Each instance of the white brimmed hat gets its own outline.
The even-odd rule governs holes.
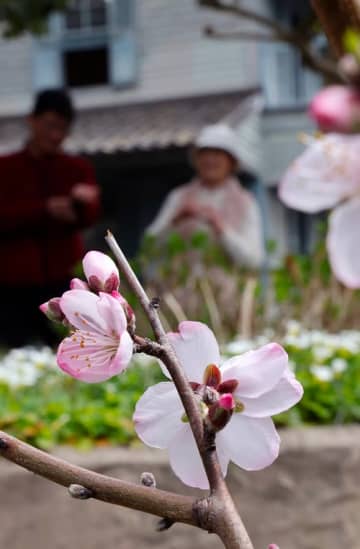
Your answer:
[[[215,124],[204,127],[196,139],[194,144],[196,149],[210,148],[222,150],[231,155],[239,165],[241,163],[241,159],[238,144],[238,138],[235,132],[228,126],[224,124]]]

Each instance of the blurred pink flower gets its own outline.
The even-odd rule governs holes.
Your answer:
[[[327,242],[330,263],[336,277],[346,286],[352,288],[360,288],[360,257],[358,245],[360,230],[360,136],[347,136],[336,134],[329,134],[315,141],[291,164],[279,185],[279,197],[289,207],[305,212],[314,213],[337,206],[330,215]]]
[[[313,99],[309,108],[309,113],[311,117],[317,124],[321,130],[332,132],[348,133],[359,129],[360,123],[360,92],[358,89],[340,85],[335,85],[322,89]]]
[[[90,290],[97,292],[103,292],[110,293],[113,291],[117,291],[120,283],[118,270],[113,260],[107,255],[97,251],[90,251],[84,256],[82,264],[85,275],[87,279]]]
[[[90,383],[100,382],[110,378],[126,369],[131,359],[133,351],[133,344],[130,336],[127,331],[127,322],[123,308],[117,299],[106,293],[102,293],[98,296],[93,293],[77,289],[65,292],[60,301],[60,306],[64,315],[75,331],[61,342],[57,355],[57,361],[60,368],[74,378]]]
[[[229,413],[225,426],[216,435],[217,451],[222,471],[225,476],[230,461],[247,470],[258,470],[270,465],[278,456],[280,440],[270,416],[290,408],[302,398],[303,390],[288,367],[288,356],[281,346],[273,343],[228,360],[219,368],[220,352],[214,335],[208,327],[201,323],[185,321],[179,325],[179,332],[167,334],[169,339],[199,401],[205,419],[216,402],[224,411]],[[185,484],[204,489],[208,488],[208,483],[194,439],[180,399],[172,382],[162,382],[148,389],[138,401],[134,416],[135,428],[140,438],[150,446],[168,449],[171,465],[175,473]],[[162,366],[164,373],[169,377],[167,370]]]

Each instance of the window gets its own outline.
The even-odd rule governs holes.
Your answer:
[[[34,88],[38,90],[47,87],[67,86],[72,87],[87,87],[99,85],[110,85],[118,87],[127,87],[135,84],[137,67],[136,56],[134,0],[72,0],[65,14],[57,14],[49,19],[49,33],[47,37],[36,41],[34,47],[34,67],[33,72]]]
[[[87,29],[88,30],[105,27],[107,23],[107,17],[106,4],[105,0],[73,0],[70,4],[65,16],[65,25],[66,29],[71,30]]]
[[[66,84],[70,87],[88,87],[88,86],[105,84],[109,82],[108,65],[108,51],[106,47],[99,47],[82,50],[71,50],[63,52],[63,64]]]
[[[322,85],[322,78],[316,73],[303,66],[300,53],[289,45],[283,42],[261,44],[261,70],[262,84],[267,108],[303,108],[309,101]],[[299,2],[295,0],[284,2],[280,0],[271,0],[270,4],[274,17],[282,23],[291,26],[296,25],[299,19],[303,19],[310,10],[309,2]]]

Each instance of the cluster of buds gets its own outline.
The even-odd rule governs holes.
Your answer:
[[[235,398],[233,394],[238,385],[237,379],[228,379],[222,382],[222,377],[220,368],[214,364],[209,364],[204,371],[203,384],[191,382],[192,389],[199,399],[201,412],[209,431],[217,432],[223,429],[229,422],[234,412],[239,412],[243,410],[243,406],[241,402]]]
[[[118,270],[114,262],[105,254],[95,251],[91,251],[86,254],[83,260],[83,269],[86,277],[86,281],[76,278],[72,279],[69,291],[64,292],[63,296],[53,298],[40,306],[40,310],[51,320],[62,323],[70,329],[69,336],[64,338],[58,349],[57,356],[57,363],[63,371],[75,378],[90,383],[102,382],[122,372],[129,366],[133,353],[133,342],[132,337],[135,330],[135,316],[132,309],[125,299],[119,292],[120,279]]]
[[[120,302],[126,316],[130,330],[135,331],[135,317],[133,309],[119,291],[120,281],[118,270],[114,262],[109,256],[97,251],[90,251],[84,257],[82,263],[85,276],[87,281],[82,280],[78,278],[73,278],[70,282],[70,290],[80,290],[89,291],[98,294],[102,292],[109,294]],[[55,297],[40,305],[40,310],[52,321],[61,323],[69,327],[69,322],[64,313],[61,307],[61,297]]]

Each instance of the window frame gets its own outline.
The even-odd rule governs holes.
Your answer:
[[[106,26],[92,27],[82,29],[66,29],[64,13],[56,13],[50,16],[48,22],[48,32],[45,36],[35,40],[34,49],[33,72],[33,89],[39,90],[49,86],[49,81],[53,81],[52,87],[66,86],[65,73],[62,59],[65,52],[90,49],[105,46],[108,50],[108,67],[109,81],[106,85],[117,89],[133,87],[137,81],[137,53],[135,21],[136,17],[136,0],[105,0],[106,14]],[[42,74],[44,65],[49,74]],[[52,54],[51,59],[46,50]]]

